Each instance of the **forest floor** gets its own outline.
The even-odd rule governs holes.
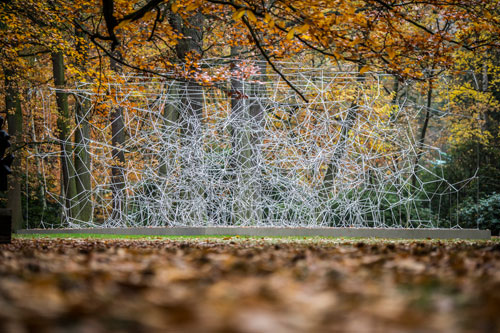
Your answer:
[[[46,237],[14,237],[11,244],[0,245],[0,332],[277,332],[500,332],[500,243],[498,239],[490,241],[466,241],[355,239],[211,237],[175,237],[121,238],[85,237],[81,235],[68,238]]]

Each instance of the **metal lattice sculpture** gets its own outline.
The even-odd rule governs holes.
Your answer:
[[[91,226],[160,226],[171,225],[190,226],[213,225],[425,227],[435,225],[429,216],[422,213],[432,197],[459,191],[427,165],[439,149],[420,143],[415,130],[424,108],[408,82],[405,93],[396,94],[386,89],[394,83],[394,76],[374,73],[360,75],[356,72],[336,72],[322,69],[284,68],[285,76],[308,98],[307,103],[277,75],[265,73],[265,65],[244,64],[255,67],[251,75],[243,75],[238,66],[227,77],[210,86],[197,81],[126,76],[120,82],[97,87],[91,84],[83,84],[70,91],[82,110],[74,129],[90,126],[88,137],[75,147],[75,151],[86,151],[89,157],[88,169],[74,172],[76,183],[84,173],[91,178],[91,186],[71,200],[71,208],[58,192],[48,193],[64,210],[64,226],[74,227]],[[36,140],[58,142],[58,138],[49,124],[54,121],[51,92],[44,94],[44,136]],[[53,150],[33,150],[28,161],[37,161],[44,178],[51,174],[46,162],[59,154]],[[84,219],[78,211],[91,204],[92,214]],[[431,192],[426,186],[431,183],[444,184]],[[447,116],[441,110],[433,110],[437,119]],[[97,121],[99,112],[110,115],[103,121]]]

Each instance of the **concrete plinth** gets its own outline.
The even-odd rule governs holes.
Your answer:
[[[301,236],[336,237],[368,237],[402,239],[491,239],[491,232],[487,230],[463,229],[429,229],[375,228],[304,228],[258,227],[150,227],[133,227],[129,228],[99,228],[77,229],[28,229],[18,231],[19,234],[55,234],[59,233],[72,234],[82,233],[89,234],[132,235],[155,235],[159,236],[164,235],[178,236],[233,235],[266,237],[279,236]]]

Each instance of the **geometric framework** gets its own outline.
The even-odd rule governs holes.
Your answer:
[[[385,227],[438,227],[429,210],[430,202],[442,197],[456,196],[469,179],[460,184],[448,184],[439,172],[440,149],[419,142],[417,130],[424,113],[428,111],[412,82],[401,83],[404,93],[397,96],[391,91],[395,78],[386,74],[299,68],[289,64],[280,64],[285,77],[306,97],[307,103],[278,75],[267,72],[264,63],[239,61],[230,67],[206,63],[195,72],[196,80],[181,80],[124,75],[119,81],[98,86],[88,82],[66,90],[83,109],[64,142],[88,153],[89,161],[86,170],[73,171],[75,182],[81,182],[83,172],[91,177],[91,186],[68,201],[59,189],[45,191],[48,200],[59,203],[63,213],[62,227],[187,226],[232,226]],[[55,175],[51,167],[61,156],[60,139],[55,129],[55,89],[35,91],[43,117],[31,120],[35,141],[58,143],[46,147],[29,150],[27,163],[36,163],[45,182]],[[81,145],[74,144],[75,131],[89,125],[89,135]],[[441,109],[432,109],[434,122],[444,121],[448,114]],[[28,208],[28,227],[52,227],[51,221],[30,221]],[[91,206],[91,218],[82,218],[84,203]],[[218,78],[216,84],[197,84],[216,74]],[[434,130],[430,142],[438,143],[439,131]]]

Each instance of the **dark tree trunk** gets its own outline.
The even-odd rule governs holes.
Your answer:
[[[189,79],[182,84],[179,90],[181,102],[181,110],[179,110],[180,136],[182,154],[181,165],[183,175],[187,183],[190,184],[190,189],[181,191],[181,200],[192,205],[196,201],[200,204],[204,202],[203,198],[205,190],[202,184],[203,180],[198,177],[192,177],[201,170],[202,164],[203,144],[201,141],[203,121],[203,109],[204,101],[203,88],[195,81]],[[183,37],[179,41],[175,48],[177,56],[181,61],[185,61],[187,57],[192,56],[198,57],[202,55],[203,27],[205,18],[203,14],[199,13],[185,21],[178,15],[174,14],[170,17],[171,23],[175,30],[182,33]],[[189,213],[188,222],[194,220],[207,220],[206,208],[199,205],[195,207],[188,207]],[[197,196],[198,200],[194,200]]]
[[[399,78],[396,76],[394,76],[394,85],[393,89],[394,95],[391,102],[393,107],[397,106],[399,90],[400,89],[400,85]],[[393,122],[397,120],[397,114],[394,113],[394,108],[392,111],[391,109],[390,118],[391,122]]]
[[[319,193],[320,199],[320,204],[317,211],[316,216],[319,223],[329,222],[330,217],[329,210],[329,201],[333,192],[334,187],[334,183],[338,173],[340,164],[346,153],[350,132],[354,126],[358,115],[359,105],[359,92],[356,92],[357,96],[352,102],[348,110],[345,118],[342,122],[340,130],[340,135],[339,140],[330,159]],[[360,73],[356,79],[356,84],[360,85],[364,83],[365,79],[365,75]],[[360,64],[358,68],[362,68]]]
[[[341,161],[345,154],[349,138],[349,134],[356,121],[359,107],[359,97],[353,100],[347,112],[346,118],[342,122],[340,132],[339,142],[338,142],[328,165],[323,181],[323,185],[320,194],[326,200],[333,189],[334,181],[337,175],[340,161]],[[365,79],[363,74],[360,74],[357,80],[358,84],[362,84]]]
[[[342,123],[341,128],[339,142],[338,142],[326,171],[323,181],[323,187],[320,193],[326,200],[333,189],[334,181],[338,173],[339,163],[342,159],[344,157],[349,137],[349,133],[354,125],[357,117],[358,107],[357,102],[353,101],[347,113],[346,118]]]
[[[233,193],[233,223],[238,224],[250,224],[259,222],[262,218],[261,191],[261,181],[258,157],[259,159],[258,145],[261,140],[261,130],[263,118],[263,109],[261,103],[262,92],[259,88],[265,89],[264,85],[253,83],[246,83],[240,79],[236,78],[231,78],[231,129],[232,143],[231,172],[234,184]],[[259,74],[265,74],[266,68],[265,63],[260,63]],[[240,50],[233,47],[231,51],[233,59],[237,57]],[[263,79],[260,76],[258,80]]]
[[[168,103],[164,108],[162,113],[163,119],[164,132],[163,139],[165,143],[169,148],[173,146],[178,139],[178,135],[177,131],[179,118],[179,111],[173,103],[172,103],[178,94],[178,89],[177,82],[174,82],[169,88],[167,94]],[[170,151],[164,156],[159,156],[160,161],[159,174],[161,176],[167,176],[169,171],[172,171],[174,155]]]
[[[111,170],[112,174],[111,181],[111,186],[113,198],[113,207],[111,219],[123,222],[125,209],[125,176],[124,172],[125,162],[125,155],[123,150],[123,146],[125,142],[125,129],[123,117],[123,108],[120,106],[113,106],[110,116],[112,136],[112,158],[113,158]],[[121,74],[121,66],[117,61],[111,60],[111,68],[117,76]],[[121,59],[121,54],[115,51],[114,54],[116,58]]]
[[[201,133],[201,128],[203,113],[203,105],[204,101],[202,88],[198,83],[193,80],[188,80],[179,91],[183,108],[180,112],[180,118],[182,125],[182,135],[190,140],[198,138]],[[186,57],[192,55],[201,56],[202,52],[203,32],[204,16],[199,13],[189,18],[189,22],[184,22],[182,18],[178,15],[172,15],[171,19],[172,25],[177,31],[183,34],[184,38],[181,38],[175,48],[177,56],[181,61],[185,61]]]
[[[425,142],[426,135],[428,127],[429,121],[432,115],[431,112],[432,97],[433,89],[432,83],[430,80],[427,93],[426,110],[423,126],[422,126],[419,139],[417,143],[417,150],[415,159],[414,164],[414,168],[412,178],[412,185],[415,189],[417,179],[416,175],[420,160],[424,152],[423,150]]]
[[[70,135],[70,117],[67,93],[63,91],[65,88],[65,70],[64,59],[61,52],[52,53],[52,60],[54,81],[56,89],[56,100],[59,113],[57,123],[61,149],[61,166],[62,180],[61,184],[63,197],[65,201],[65,213],[67,218],[75,218],[78,208],[75,200],[76,194],[76,185],[74,179],[74,170],[72,145]]]
[[[14,74],[12,71],[4,70],[6,92],[5,97],[5,104],[7,117],[8,131],[11,137],[12,149],[15,150],[22,141],[22,132],[23,118],[18,87],[15,86],[15,83],[10,81],[10,79]],[[22,210],[21,185],[21,162],[22,156],[18,152],[12,165],[13,174],[9,176],[8,183],[9,187],[7,195],[8,198],[7,207],[12,210],[12,230],[15,231],[21,229],[24,225]]]
[[[180,113],[180,118],[182,125],[181,134],[191,142],[196,140],[201,134],[201,128],[203,113],[203,105],[204,101],[202,88],[198,83],[193,80],[188,80],[183,86],[180,91],[183,108]],[[202,50],[203,32],[204,16],[199,13],[190,18],[188,22],[184,22],[182,18],[178,15],[173,15],[172,22],[175,29],[183,34],[184,38],[181,38],[176,46],[176,53],[178,58],[183,62],[190,55],[201,56]]]
[[[76,118],[75,145],[75,167],[76,175],[75,179],[76,185],[76,197],[79,207],[76,219],[83,222],[90,222],[92,218],[91,185],[90,158],[88,147],[88,141],[90,137],[90,128],[87,116],[90,106],[90,100],[82,98],[77,98],[76,103],[76,110],[75,114]],[[87,55],[84,46],[78,42],[76,49],[84,58],[79,62],[78,67],[84,72],[87,61]],[[81,30],[77,28],[75,33],[78,38],[85,38],[85,34]]]

